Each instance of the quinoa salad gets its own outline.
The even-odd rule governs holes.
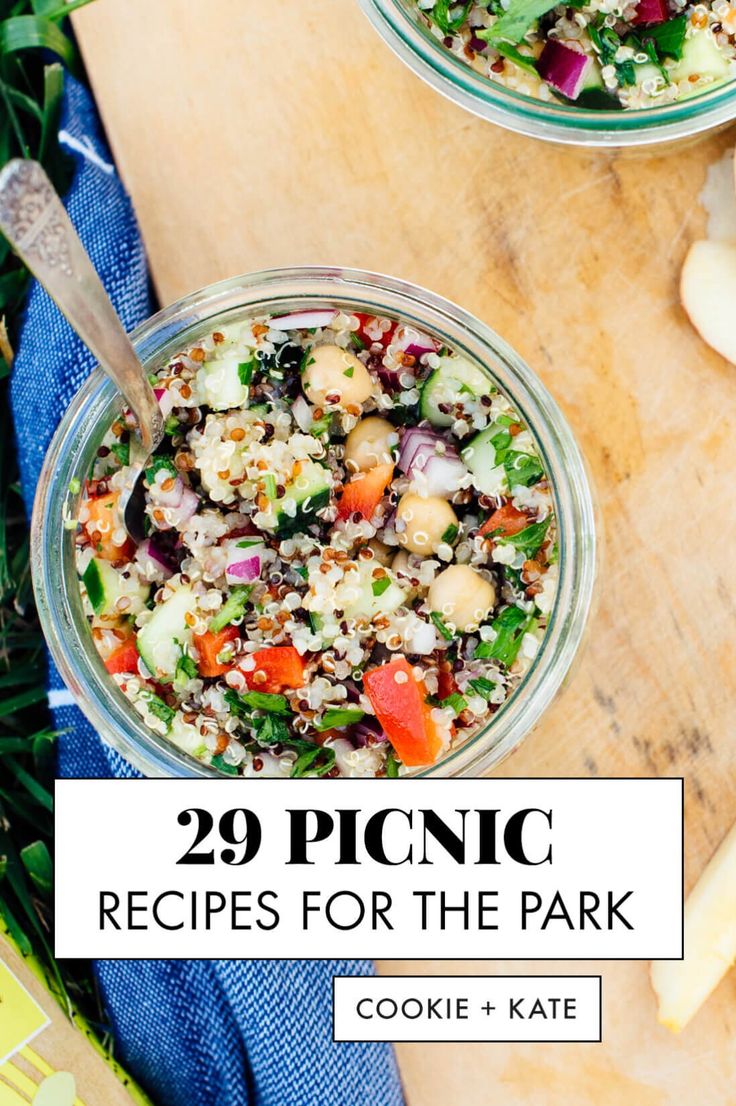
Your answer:
[[[736,74],[736,4],[725,0],[694,3],[683,0],[580,0],[570,5],[541,0],[461,0],[405,0],[434,35],[452,53],[478,73],[510,89],[541,100],[573,104],[590,109],[645,109],[682,100],[730,81]]]
[[[516,690],[541,645],[557,590],[557,534],[553,493],[530,431],[487,373],[431,336],[395,319],[320,307],[277,317],[255,314],[214,332],[174,356],[150,378],[167,425],[164,441],[144,469],[146,539],[136,546],[123,529],[120,494],[130,476],[134,420],[123,411],[104,439],[85,485],[71,488],[74,506],[64,524],[75,532],[80,589],[93,640],[110,676],[150,729],[194,758],[229,775],[391,777],[436,763],[478,731]]]

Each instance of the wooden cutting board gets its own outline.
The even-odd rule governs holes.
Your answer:
[[[569,687],[525,745],[502,769],[506,775],[684,775],[687,780],[687,878],[691,883],[736,814],[736,741],[732,721],[735,696],[736,370],[702,345],[678,306],[677,277],[688,243],[703,233],[704,217],[697,200],[708,167],[730,143],[727,133],[660,157],[569,151],[511,135],[469,115],[428,89],[395,59],[350,0],[102,0],[76,14],[75,25],[121,171],[134,198],[162,303],[213,280],[269,266],[324,262],[380,270],[426,285],[467,307],[503,334],[540,374],[563,407],[589,460],[607,537],[606,564],[588,647]],[[732,1106],[736,1101],[736,975],[730,978],[680,1040],[658,1027],[645,964],[569,964],[569,971],[601,970],[604,976],[604,1045],[403,1045],[399,1056],[411,1106],[503,1102],[505,1106],[691,1106]],[[406,964],[406,971],[525,971],[526,964]],[[459,955],[462,949],[438,946],[437,956]]]

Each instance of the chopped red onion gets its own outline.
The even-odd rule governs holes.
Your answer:
[[[404,472],[409,473],[416,452],[422,445],[430,445],[434,451],[439,441],[445,441],[439,433],[427,425],[421,425],[407,428],[401,439],[400,449],[398,462],[399,466]],[[447,448],[452,450],[452,446],[448,443]]]
[[[448,498],[455,494],[461,487],[468,470],[462,461],[457,456],[442,455],[434,453],[430,456],[422,468],[418,470],[419,459],[413,468],[413,481],[418,493],[428,497],[441,497]]]
[[[586,72],[591,60],[588,56],[564,45],[557,40],[549,39],[546,44],[537,62],[537,68],[542,79],[572,100],[576,99],[582,89]]]
[[[195,491],[189,487],[185,487],[180,502],[177,508],[177,515],[179,524],[188,520],[195,514],[198,508],[200,501],[199,497]]]
[[[410,654],[425,655],[429,655],[434,651],[437,645],[435,625],[425,622],[416,624],[406,642],[406,652]]]
[[[316,309],[297,312],[271,319],[269,323],[271,329],[286,331],[293,329],[315,329],[327,326],[337,317],[337,310]]]
[[[637,7],[636,12],[632,21],[635,25],[646,24],[652,25],[662,23],[667,21],[671,18],[667,0],[639,0]]]
[[[349,732],[352,740],[355,745],[360,748],[366,747],[369,742],[373,745],[382,743],[388,740],[387,736],[375,719],[375,725],[370,724],[373,721],[370,716],[366,716],[366,718],[352,726]]]
[[[162,552],[151,538],[146,538],[138,547],[135,554],[135,560],[145,571],[150,563],[167,578],[168,578],[174,573],[170,563],[170,559]]]
[[[379,379],[385,388],[390,392],[396,392],[402,390],[402,385],[400,379],[401,375],[408,370],[402,366],[398,366],[395,368],[388,368],[382,364],[378,367],[377,372]]]
[[[438,496],[449,497],[459,490],[463,480],[467,473],[467,468],[457,454],[457,450],[436,431],[420,427],[412,427],[405,432],[401,442],[399,457],[399,466],[411,479],[418,493],[425,496]]]
[[[226,543],[227,547],[226,580],[233,582],[251,582],[259,577],[261,569],[261,554],[263,550],[262,542],[245,539],[232,539]]]
[[[410,354],[418,358],[424,353],[437,352],[439,346],[431,337],[413,327],[402,326],[397,329],[391,343],[392,347]]]
[[[238,582],[251,582],[257,579],[260,575],[261,563],[259,555],[255,555],[243,560],[228,565],[226,569],[226,577],[228,581],[234,580]]]
[[[159,404],[163,418],[166,419],[172,411],[174,404],[172,394],[168,388],[156,387],[154,391],[155,396]]]
[[[179,507],[182,501],[185,488],[184,482],[179,475],[174,480],[173,486],[169,490],[164,491],[160,482],[156,481],[151,485],[151,498],[157,505],[174,508]],[[162,483],[166,483],[165,479]]]
[[[301,394],[297,396],[292,405],[292,414],[300,430],[308,434],[314,421],[313,416],[312,409],[304,397]]]

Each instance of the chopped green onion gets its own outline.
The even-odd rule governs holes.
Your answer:
[[[441,615],[437,612],[430,612],[430,618],[431,620],[444,639],[449,641],[453,640],[454,636],[453,632],[447,627],[443,620]]]
[[[399,778],[399,767],[401,762],[398,759],[393,749],[389,749],[387,756],[385,765],[386,773],[386,777],[393,779]]]
[[[270,500],[275,500],[277,497],[277,486],[275,476],[270,473],[266,473],[263,479],[265,496]]]
[[[459,531],[458,525],[450,524],[441,536],[441,542],[450,544],[457,538]]]
[[[366,348],[365,342],[363,340],[357,332],[352,332],[350,336],[350,342],[359,352]]]
[[[355,367],[351,366],[343,372],[343,375],[348,378],[352,378],[354,374],[354,368]]]
[[[253,589],[253,585],[238,585],[232,589],[228,598],[217,614],[210,620],[209,629],[212,633],[217,633],[236,620],[244,615],[246,606]]]
[[[491,694],[497,685],[483,676],[472,680],[468,682],[475,692],[487,701],[489,700]]]
[[[388,575],[372,581],[372,592],[375,597],[379,597],[390,587],[391,581],[390,577]]]

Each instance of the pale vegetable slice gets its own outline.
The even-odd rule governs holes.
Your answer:
[[[692,243],[682,270],[680,288],[682,303],[692,323],[706,343],[732,363],[736,363],[736,333],[728,306],[736,301],[736,244],[720,241],[700,240]]]
[[[658,998],[658,1014],[660,1022],[675,1032],[682,1030],[697,1012],[736,960],[736,826],[735,824],[704,871],[688,898],[685,907],[684,945],[685,957],[684,961],[654,961],[651,970],[652,985]]]

